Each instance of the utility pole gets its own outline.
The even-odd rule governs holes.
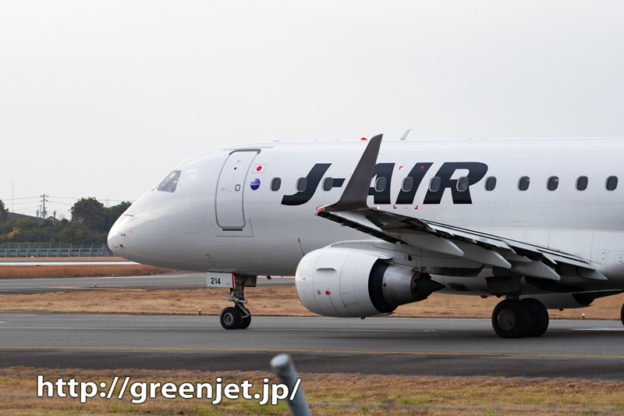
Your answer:
[[[42,201],[41,218],[45,219],[47,216],[46,205],[45,205],[48,201],[47,199],[48,195],[44,193],[44,194],[41,195]]]

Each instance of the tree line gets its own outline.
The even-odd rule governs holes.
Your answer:
[[[95,198],[90,197],[78,200],[71,208],[71,220],[64,219],[60,220],[49,219],[23,218],[11,220],[4,203],[0,200],[0,243],[20,243],[24,242],[35,243],[69,243],[73,244],[88,243],[105,243],[108,232],[117,219],[131,204],[130,202],[123,202],[107,208]]]

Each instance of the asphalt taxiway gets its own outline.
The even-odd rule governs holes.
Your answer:
[[[29,294],[54,292],[87,291],[105,288],[143,289],[150,290],[177,289],[197,289],[206,288],[206,273],[172,272],[159,275],[116,277],[58,278],[32,278],[10,279],[0,279],[0,294]],[[283,286],[294,285],[294,278],[275,277],[271,279],[259,276],[257,286]]]
[[[292,354],[299,372],[458,376],[473,375],[488,375],[538,377],[567,377],[624,381],[624,328],[619,321],[552,321],[549,331],[542,338],[500,339],[494,335],[488,319],[421,319],[387,318],[350,319],[281,317],[255,317],[249,330],[226,331],[219,326],[218,317],[206,316],[122,315],[35,313],[0,313],[0,367],[20,366],[78,368],[196,369],[213,371],[246,370],[268,371],[270,358],[281,351]]]

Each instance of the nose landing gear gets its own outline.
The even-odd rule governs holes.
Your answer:
[[[251,322],[251,312],[244,306],[247,302],[244,297],[244,290],[245,286],[254,287],[256,286],[256,276],[242,275],[234,274],[234,287],[230,288],[230,297],[223,297],[224,300],[228,300],[233,302],[235,306],[224,308],[221,313],[220,320],[221,325],[225,329],[244,329],[248,328]]]
[[[520,300],[513,298],[509,298],[499,303],[495,308],[492,315],[492,326],[497,335],[504,338],[538,337],[544,334],[548,328],[549,318],[547,310],[543,304],[536,299],[530,298]]]
[[[245,329],[250,325],[251,321],[251,315],[247,308],[245,308],[242,304],[238,304],[237,306],[224,308],[221,313],[220,320],[221,325],[225,329]]]

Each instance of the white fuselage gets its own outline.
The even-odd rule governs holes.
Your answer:
[[[369,205],[378,205],[384,210],[485,232],[576,255],[588,260],[609,278],[605,282],[590,282],[593,289],[624,288],[624,167],[618,156],[624,155],[624,139],[549,139],[470,140],[400,141],[383,143],[377,161],[379,171],[371,186],[382,176],[386,178],[389,200],[384,189],[369,198]],[[292,275],[304,254],[339,241],[372,239],[367,235],[316,216],[316,207],[334,203],[339,199],[367,142],[316,142],[311,143],[277,143],[231,147],[210,151],[183,162],[175,169],[181,172],[174,192],[154,189],[139,198],[117,222],[109,234],[109,245],[115,253],[140,262],[171,268],[201,271],[220,271],[259,275]],[[441,170],[460,166],[452,173],[453,187],[457,186],[457,179],[469,175],[462,163],[473,163],[486,172],[454,200],[451,187],[435,192],[429,189],[432,178],[439,176]],[[411,173],[421,179],[414,194],[404,179]],[[621,181],[614,190],[607,190],[607,178],[614,176]],[[519,178],[530,177],[528,190],[519,191]],[[577,178],[587,176],[587,189],[577,190]],[[489,177],[496,177],[495,189],[486,191],[485,185]],[[550,177],[557,177],[557,189],[549,190],[547,185]],[[271,190],[274,178],[280,178],[279,190]],[[314,187],[314,174],[322,175]]]

